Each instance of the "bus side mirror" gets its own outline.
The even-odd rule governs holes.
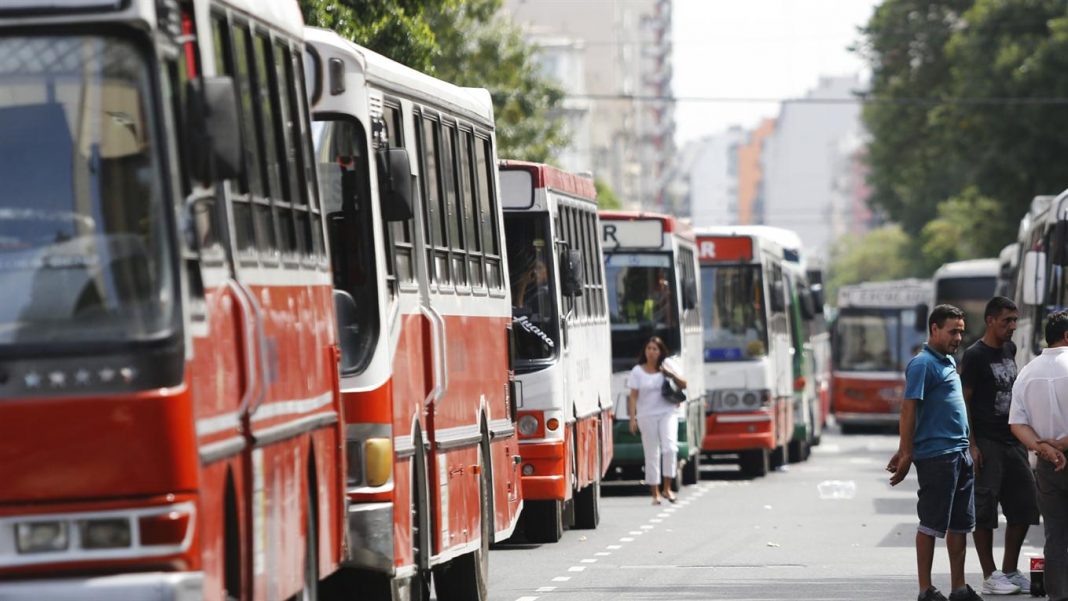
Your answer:
[[[227,76],[195,78],[187,83],[187,100],[188,146],[190,150],[190,172],[193,177],[202,182],[217,182],[240,177],[243,171],[243,154],[237,98],[233,80]]]
[[[562,295],[572,297],[582,296],[583,292],[582,271],[582,256],[579,250],[566,249],[561,252],[560,261],[560,268],[561,290]]]
[[[1062,266],[1068,265],[1068,220],[1062,219],[1055,224],[1050,245],[1050,260],[1053,265]]]
[[[826,301],[824,291],[822,284],[815,284],[810,288],[811,300],[813,305],[814,315],[824,315],[824,308]]]
[[[914,329],[918,332],[928,333],[928,317],[929,309],[926,303],[920,303],[915,308],[915,316]]]
[[[1042,304],[1044,300],[1046,267],[1046,253],[1039,251],[1028,251],[1024,256],[1021,268],[1021,276],[1020,283],[1023,303],[1027,305],[1037,305]]]
[[[693,279],[685,281],[683,289],[683,309],[687,310],[696,308],[698,304],[698,295],[696,283]]]
[[[410,161],[406,149],[400,148],[390,148],[390,149],[378,151],[376,160],[379,174],[380,203],[383,219],[388,222],[405,221],[412,218],[413,214],[412,191]]]

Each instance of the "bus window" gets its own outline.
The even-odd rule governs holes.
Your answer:
[[[766,309],[763,296],[763,279],[760,265],[723,265],[719,266],[705,266],[701,268],[702,309],[704,318],[704,358],[706,362],[762,358],[767,352],[767,334]]]
[[[549,237],[548,218],[546,213],[510,213],[505,218],[506,241],[511,282],[513,323],[517,344],[517,358],[524,361],[534,361],[552,358],[555,354],[557,342],[557,325],[552,272],[553,260],[553,248]]]
[[[841,371],[903,371],[908,356],[903,353],[899,338],[901,327],[899,310],[857,309],[843,311],[838,317],[836,327],[836,339],[839,343],[836,349],[836,368]]]
[[[612,331],[613,361],[634,363],[638,357],[649,337],[655,335],[660,336],[673,352],[677,352],[680,347],[679,331],[675,324],[676,291],[673,282],[672,262],[669,255],[657,253],[618,253],[606,255],[605,260]]]

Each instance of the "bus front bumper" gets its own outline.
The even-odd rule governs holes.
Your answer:
[[[0,582],[0,601],[38,601],[42,600],[57,601],[200,601],[204,596],[203,584],[204,578],[201,572],[160,572],[156,573],[140,573],[66,579]]]
[[[520,441],[520,453],[524,470],[529,466],[533,470],[532,475],[522,475],[523,498],[529,500],[565,500],[570,497],[565,474],[566,464],[565,441],[558,441],[529,443]]]
[[[348,511],[349,558],[344,562],[345,566],[371,569],[379,572],[392,573],[394,566],[393,506],[391,502],[351,504]]]
[[[896,425],[900,420],[900,415],[897,413],[877,413],[855,412],[835,412],[835,420],[840,424],[864,426],[883,426]]]
[[[709,415],[706,421],[706,432],[701,445],[703,452],[726,453],[754,449],[774,449],[776,445],[775,421],[773,414],[766,412],[755,412],[753,413],[714,413]]]

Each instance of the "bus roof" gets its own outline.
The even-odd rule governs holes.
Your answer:
[[[565,171],[549,165],[525,161],[513,160],[499,160],[499,168],[503,170],[521,170],[530,172],[533,176],[533,184],[535,188],[544,188],[596,203],[596,188],[594,182],[591,178]]]
[[[368,81],[382,88],[419,101],[445,108],[472,118],[488,129],[493,129],[493,106],[489,91],[483,88],[461,87],[420,72],[343,38],[333,31],[307,26],[304,34],[307,41],[318,46],[329,46],[336,52],[348,54],[362,68]],[[320,77],[323,70],[320,66]]]
[[[933,276],[935,280],[950,278],[981,277],[997,277],[999,269],[999,260],[995,258],[988,258],[984,259],[973,259],[947,263],[938,268]]]
[[[729,226],[705,226],[695,230],[697,237],[708,236],[747,236],[757,239],[761,248],[769,251],[786,261],[800,265],[804,265],[803,256],[800,237],[794,231],[783,228],[761,225],[731,225]]]
[[[599,211],[600,220],[637,221],[660,221],[663,225],[664,232],[678,235],[690,241],[694,241],[694,232],[691,225],[673,216],[661,213],[641,211]]]
[[[876,282],[867,282],[859,284],[842,286],[838,292],[838,308],[858,307],[867,308],[907,308],[931,302],[933,295],[933,288],[930,280],[912,278],[899,280]]]
[[[156,20],[160,15],[157,7],[159,0],[128,0],[124,2],[115,0],[0,0],[0,20],[6,21],[9,14],[19,21],[28,23],[32,20],[51,23],[61,20],[65,22],[77,21],[94,22],[135,19],[145,22],[153,29],[157,27]],[[304,24],[297,0],[219,0],[219,4],[224,5],[253,17],[257,20],[296,38],[301,38]],[[207,0],[193,0],[198,9],[208,4]]]

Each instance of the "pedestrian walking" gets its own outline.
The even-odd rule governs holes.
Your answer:
[[[662,497],[673,503],[677,500],[672,490],[673,479],[677,476],[678,426],[678,405],[665,398],[662,392],[665,378],[671,378],[681,390],[686,388],[686,381],[680,376],[674,362],[669,359],[669,349],[660,337],[653,336],[647,342],[640,357],[628,376],[627,386],[630,390],[628,405],[629,428],[632,435],[640,430],[645,464],[645,482],[650,488],[654,505],[659,505]]]
[[[1044,332],[1048,347],[1021,370],[1013,386],[1009,422],[1012,433],[1029,449],[1035,451],[1039,458],[1036,469],[1039,508],[1042,514],[1045,532],[1044,556],[1045,560],[1044,583],[1046,592],[1051,601],[1068,601],[1068,474],[1064,452],[1068,447],[1068,311],[1062,310],[1049,315]]]
[[[928,339],[921,352],[910,361],[906,369],[906,386],[900,416],[900,446],[885,469],[891,473],[890,483],[893,487],[905,479],[911,467],[915,463],[919,485],[917,509],[919,523],[915,540],[920,601],[945,601],[946,597],[930,582],[936,538],[945,538],[951,571],[951,601],[979,600],[983,599],[964,581],[966,535],[973,530],[975,523],[973,487],[974,483],[973,463],[970,451],[968,418],[961,382],[953,356],[960,345],[965,326],[964,313],[955,306],[942,304],[932,309],[928,321]]]
[[[996,296],[987,303],[984,314],[985,330],[982,337],[965,350],[961,362],[961,376],[964,398],[967,405],[972,437],[971,451],[975,469],[975,507],[976,523],[973,540],[983,573],[982,593],[996,595],[1014,594],[1030,590],[1030,581],[1018,568],[1020,552],[1030,526],[1040,522],[1034,481],[1026,448],[1012,433],[1008,424],[1013,385],[1017,372],[1015,360],[1016,348],[1011,340],[1019,314],[1014,301],[1002,296]],[[998,526],[998,509],[999,503],[1006,519],[1004,552],[1000,570],[996,568],[993,550],[993,532]]]

